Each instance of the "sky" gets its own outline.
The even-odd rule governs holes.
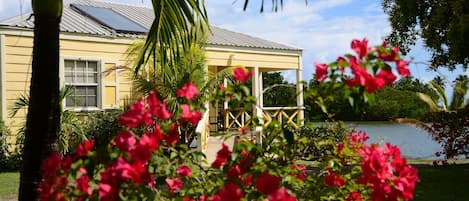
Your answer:
[[[303,79],[307,81],[311,79],[314,72],[313,62],[328,63],[333,61],[339,56],[348,53],[352,53],[350,46],[351,39],[368,39],[371,46],[380,45],[391,29],[386,14],[381,10],[381,0],[309,0],[307,6],[304,0],[284,0],[284,8],[278,12],[271,12],[270,1],[266,1],[264,13],[259,12],[260,6],[256,0],[251,0],[247,11],[243,11],[244,0],[205,0],[207,12],[211,24],[231,30],[248,34],[303,49]],[[430,58],[429,53],[423,48],[421,40],[405,58],[412,61],[410,68],[413,76],[428,82],[437,75],[444,75],[451,81],[459,74],[464,73],[469,75],[469,72],[464,72],[460,69],[454,72],[449,72],[442,68],[438,73],[428,71],[423,63],[427,62]],[[30,0],[0,0],[0,19],[6,18],[30,11]],[[106,0],[109,1],[141,6],[151,6],[151,0]],[[295,79],[295,71],[284,72],[284,76],[292,83]]]

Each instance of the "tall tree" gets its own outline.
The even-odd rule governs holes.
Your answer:
[[[394,45],[399,45],[402,49],[403,53],[407,53],[412,45],[414,45],[418,39],[423,39],[424,45],[432,54],[432,56],[430,68],[435,69],[442,66],[447,67],[451,70],[455,69],[457,65],[462,65],[466,70],[469,64],[469,40],[466,39],[469,37],[469,1],[465,0],[436,0],[432,1],[424,0],[383,0],[382,6],[385,12],[389,15],[389,19],[392,27],[392,31],[387,40]]]
[[[23,156],[23,163],[21,171],[19,193],[19,201],[28,201],[37,200],[37,186],[41,179],[41,175],[40,168],[43,157],[44,158],[56,150],[57,135],[60,129],[59,81],[59,26],[61,19],[63,3],[62,0],[32,0],[32,8],[34,16],[34,37],[33,50],[32,73],[30,89],[30,103],[28,109]]]

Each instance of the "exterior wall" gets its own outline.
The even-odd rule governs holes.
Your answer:
[[[114,70],[118,66],[124,66],[128,64],[125,53],[129,45],[124,43],[94,42],[69,39],[61,39],[60,43],[61,65],[61,80],[63,80],[63,59],[94,60],[98,61],[98,72],[103,72],[98,75],[100,78],[100,86],[97,93],[101,96],[98,100],[99,109],[119,107],[130,94],[131,88],[131,82],[126,76],[127,72]],[[29,94],[29,87],[31,75],[32,50],[33,40],[32,36],[27,36],[5,35],[4,40],[5,68],[5,84],[6,106],[7,108],[6,117],[2,117],[5,121],[6,125],[10,127],[14,134],[19,127],[24,124],[26,114],[26,110],[18,112],[14,118],[10,118],[9,115],[11,108],[18,97],[23,94]]]

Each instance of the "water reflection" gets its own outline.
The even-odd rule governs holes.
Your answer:
[[[429,134],[412,126],[394,123],[386,122],[347,122],[346,126],[351,128],[355,128],[359,130],[364,130],[370,137],[369,142],[389,142],[400,147],[402,154],[408,158],[415,159],[435,159],[439,158],[435,156],[435,152],[441,151],[441,148],[439,144],[432,140]]]

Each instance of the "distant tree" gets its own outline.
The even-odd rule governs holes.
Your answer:
[[[436,0],[432,1],[424,0],[383,0],[382,5],[385,12],[389,15],[392,31],[387,40],[394,45],[398,45],[404,53],[408,53],[411,46],[415,44],[418,39],[423,39],[424,45],[432,54],[432,56],[430,68],[435,69],[441,67],[447,67],[451,70],[455,69],[457,65],[461,65],[466,69],[469,64],[469,40],[466,39],[469,37],[469,1],[465,0]]]
[[[270,73],[263,73],[263,85],[265,92],[263,95],[264,101],[264,106],[292,106],[296,105],[296,88],[294,84],[288,83],[281,74],[280,72],[274,72]]]

